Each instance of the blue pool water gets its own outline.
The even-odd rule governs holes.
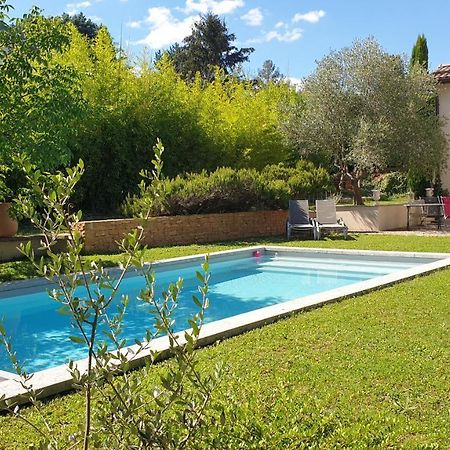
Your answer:
[[[260,257],[239,257],[235,259],[215,260],[210,263],[211,280],[210,287],[210,306],[206,313],[206,321],[210,322],[267,306],[369,279],[425,263],[432,260],[409,258],[388,259],[336,255],[296,254],[283,252],[278,254],[270,252]],[[17,355],[28,371],[36,371],[66,363],[69,359],[76,360],[86,356],[84,347],[70,341],[67,336],[76,334],[70,325],[69,317],[55,312],[59,305],[48,297],[47,292],[43,289],[37,292],[15,291],[0,292],[0,313],[8,333],[12,338]],[[201,263],[196,262],[187,267],[179,264],[175,267],[165,266],[156,270],[158,295],[180,276],[185,280],[175,317],[177,331],[187,328],[187,319],[198,310],[192,300],[192,294],[198,294],[195,273]],[[124,321],[124,335],[129,345],[133,344],[135,338],[142,339],[147,328],[151,328],[153,321],[148,307],[135,299],[145,284],[140,276],[129,276],[123,282],[120,292],[129,294],[130,302]],[[0,348],[0,370],[12,371],[11,365],[3,348]]]

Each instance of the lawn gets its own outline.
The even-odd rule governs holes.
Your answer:
[[[253,239],[248,240],[199,245],[179,246],[152,248],[147,250],[145,256],[150,261],[167,258],[232,249],[250,245],[257,245],[261,244],[329,248],[380,250],[398,251],[441,252],[450,252],[450,236],[422,236],[367,234],[351,234],[348,240],[343,240],[339,237],[334,239],[330,238],[319,241],[287,241],[283,238]],[[0,282],[25,279],[35,276],[35,272],[30,264],[26,261],[17,261],[13,262],[0,264]],[[106,266],[115,266],[120,259],[120,255],[92,255],[85,258],[92,259],[100,258]]]
[[[219,449],[371,448],[447,449],[450,443],[450,301],[450,270],[443,270],[436,273],[291,317],[198,351],[203,367],[211,367],[215,361],[225,361],[228,368],[215,401],[226,405],[229,420],[219,435]],[[297,246],[445,252],[450,250],[450,238],[382,235],[354,235],[350,241],[328,240],[318,242],[289,242],[288,245]],[[70,394],[51,400],[45,407],[45,415],[57,428],[62,438],[68,437],[75,424],[82,420],[82,398],[77,394]],[[3,416],[0,420],[0,449],[25,449],[35,439],[31,430],[11,417]],[[199,246],[176,247],[148,250],[148,259],[164,258],[238,247],[248,243],[238,242]],[[0,265],[0,273],[4,280],[32,275],[22,263]],[[155,367],[142,388],[151,393],[154,378],[171,363],[167,362]],[[116,260],[116,256],[103,256],[111,264]],[[258,242],[279,244],[283,241],[265,240]]]

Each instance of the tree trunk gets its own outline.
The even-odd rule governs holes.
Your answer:
[[[360,184],[360,179],[355,177],[351,180],[352,183],[354,199],[354,205],[364,205],[364,202],[362,194],[362,190]]]
[[[341,176],[339,185],[339,189],[342,191],[345,186],[345,182],[346,180],[350,181],[352,188],[354,199],[354,205],[364,205],[364,202],[362,194],[361,183],[361,178],[363,174],[361,170],[355,169],[357,170],[350,171],[347,165],[344,164],[340,166],[341,170]]]

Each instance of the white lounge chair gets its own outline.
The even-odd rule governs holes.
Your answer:
[[[348,232],[348,228],[340,217],[338,220],[336,213],[336,203],[332,200],[317,200],[316,203],[316,221],[315,221],[317,230],[316,233],[317,239],[320,239],[323,233],[332,232],[342,232],[345,240],[347,238]]]
[[[286,226],[286,232],[288,241],[291,237],[293,231],[298,232],[305,232],[312,236],[316,240],[316,227],[312,220],[309,217],[309,207],[308,200],[289,200],[289,211],[288,220]]]

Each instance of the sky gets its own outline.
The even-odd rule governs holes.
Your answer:
[[[254,51],[244,69],[250,76],[255,75],[265,60],[270,59],[277,65],[282,73],[294,80],[306,77],[314,71],[316,62],[332,51],[351,45],[355,39],[373,37],[390,53],[409,55],[419,33],[424,33],[428,40],[430,68],[435,69],[439,64],[450,63],[450,47],[447,37],[448,19],[450,15],[450,0],[346,0],[64,0],[9,0],[15,8],[12,16],[19,17],[33,6],[38,6],[48,15],[56,15],[66,12],[70,14],[82,12],[91,19],[108,27],[116,42],[121,42],[130,54],[137,55],[146,47],[152,51],[165,48],[175,42],[179,42],[190,33],[191,27],[201,14],[211,11],[225,19],[228,29],[236,35],[236,45],[240,47],[255,47]]]

